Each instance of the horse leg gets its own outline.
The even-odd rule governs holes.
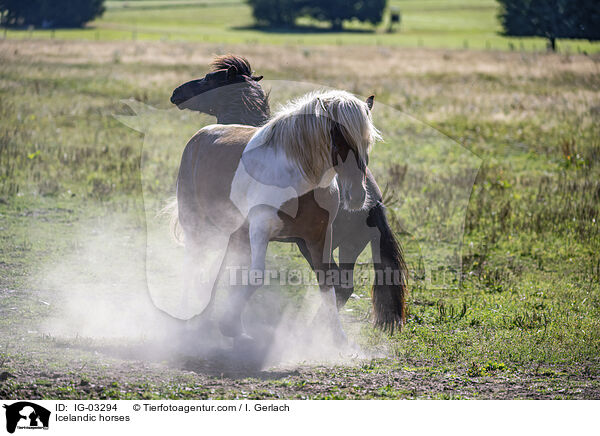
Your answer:
[[[259,213],[253,213],[251,211],[248,228],[246,233],[247,237],[244,252],[239,253],[247,259],[250,258],[250,268],[247,272],[249,273],[248,284],[237,287],[233,287],[229,297],[225,311],[220,321],[219,326],[223,335],[235,338],[248,338],[243,327],[241,316],[247,302],[255,291],[264,284],[265,262],[267,247],[270,237],[270,221],[267,219],[262,219]],[[245,265],[240,261],[241,268],[248,265],[247,260]]]
[[[330,263],[330,268],[335,269],[340,273],[336,275],[341,279],[334,284],[337,305],[338,309],[343,307],[354,291],[353,280],[354,268],[356,260],[359,255],[368,241],[358,250],[354,246],[344,245],[340,245],[339,249],[340,251],[340,265],[338,266],[332,255]],[[296,242],[302,255],[307,261],[314,271],[313,263],[310,252],[304,239],[299,239]],[[341,259],[345,259],[343,264]]]
[[[344,210],[340,210],[333,224],[335,242],[339,249],[339,259],[341,274],[345,281],[340,288],[336,287],[336,298],[338,308],[342,308],[353,293],[354,291],[354,270],[357,259],[367,245],[371,241],[369,229],[367,225],[367,215],[364,211],[350,213]]]
[[[199,295],[202,291],[202,285],[206,271],[203,271],[200,261],[204,250],[198,238],[190,232],[187,232],[185,240],[183,274],[183,294],[179,305],[182,312],[187,312],[195,296]],[[205,315],[210,313],[213,298],[212,294],[209,300],[199,316],[205,319]]]
[[[311,255],[306,243],[304,239],[300,238],[296,240],[296,243],[300,251],[303,256],[307,261],[309,264],[311,268],[313,268],[313,264]]]
[[[319,321],[324,320],[328,323],[336,343],[347,343],[347,338],[342,326],[337,309],[336,302],[336,289],[333,283],[329,283],[327,279],[330,271],[339,271],[336,265],[330,260],[324,262],[324,253],[331,253],[331,244],[326,241],[317,241],[313,242],[307,242],[307,248],[310,253],[313,260],[313,268],[319,280],[319,285],[322,303],[315,317],[315,321]],[[318,276],[322,273],[322,277]],[[335,273],[332,277],[336,277]]]
[[[353,244],[341,244],[339,248],[340,269],[342,280],[339,287],[336,287],[336,303],[339,310],[343,307],[354,292],[354,271],[356,262],[358,257],[365,247],[368,241],[365,241],[364,244],[359,245]]]
[[[240,255],[245,249],[248,244],[244,244],[243,232],[236,232],[231,235],[227,246],[227,250],[212,289],[209,303],[202,312],[187,321],[188,329],[197,331],[211,329],[214,327],[215,303],[216,290],[223,280],[230,280],[229,270],[232,268],[239,268],[245,257]]]

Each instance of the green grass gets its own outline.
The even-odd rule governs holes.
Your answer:
[[[493,0],[459,0],[445,1],[435,0],[417,1],[413,0],[393,1],[389,4],[399,7],[402,13],[401,31],[391,34],[386,33],[387,22],[375,28],[370,25],[353,22],[346,23],[344,33],[326,32],[328,25],[301,18],[297,29],[255,29],[250,7],[243,2],[233,0],[227,1],[155,1],[106,1],[107,9],[103,17],[88,24],[87,29],[55,30],[9,30],[4,33],[10,38],[43,38],[101,40],[157,40],[205,42],[227,44],[243,43],[311,46],[316,44],[331,45],[369,45],[405,47],[464,48],[539,51],[545,51],[546,43],[542,38],[507,38],[499,35],[500,29],[497,18],[497,3]],[[559,40],[559,50],[572,52],[597,52],[599,44],[581,40]]]

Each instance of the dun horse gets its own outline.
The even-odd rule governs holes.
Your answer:
[[[401,248],[394,236],[387,221],[381,192],[371,172],[367,169],[366,189],[368,194],[366,207],[352,212],[341,207],[332,225],[333,229],[332,250],[339,247],[340,268],[343,275],[350,278],[345,284],[337,283],[335,289],[338,308],[342,307],[353,292],[353,274],[357,258],[370,241],[376,275],[373,287],[373,302],[375,309],[375,324],[391,332],[402,325],[405,315],[405,302],[407,269],[402,254]],[[174,90],[171,101],[181,109],[188,109],[205,113],[215,116],[219,124],[231,124],[235,123],[261,126],[268,121],[270,114],[268,96],[258,83],[264,76],[255,76],[248,61],[240,56],[225,55],[216,57],[211,64],[211,71],[204,78],[187,82]],[[303,239],[291,239],[287,242],[296,242],[305,258],[311,263],[311,256]],[[381,279],[387,269],[397,273],[398,281],[386,281]]]
[[[202,255],[205,238],[209,233],[231,234],[226,262],[234,261],[234,267],[254,273],[254,280],[233,288],[219,325],[222,334],[239,339],[246,336],[241,320],[241,314],[249,297],[264,283],[266,251],[269,241],[303,240],[311,260],[310,265],[317,275],[323,300],[320,313],[330,320],[335,339],[345,340],[338,315],[333,284],[326,278],[335,277],[336,268],[332,263],[332,223],[338,211],[341,197],[343,207],[349,210],[358,210],[364,207],[367,197],[365,184],[368,152],[379,135],[371,120],[372,96],[364,103],[345,91],[331,91],[322,93],[312,93],[290,103],[262,127],[235,125],[211,125],[200,130],[190,141],[183,152],[177,182],[178,219],[183,230],[186,253],[191,262]],[[394,308],[382,307],[387,313]],[[388,318],[392,314],[379,314]]]

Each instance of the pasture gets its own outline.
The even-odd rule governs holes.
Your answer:
[[[418,47],[419,20],[408,13],[414,2],[404,2],[406,35],[343,33],[270,34],[243,28],[251,21],[246,7],[237,3],[192,10],[223,15],[220,21],[209,14],[199,23],[184,6],[137,11],[151,3],[139,1],[127,8],[111,4],[105,16],[86,30],[48,32],[10,31],[0,45],[0,398],[199,398],[337,398],[477,398],[600,399],[600,101],[599,56],[571,51],[552,55],[532,50],[526,40],[524,50],[451,50],[443,47],[461,48],[468,32],[479,32],[475,46],[485,47],[486,38],[506,44],[506,39],[493,35],[488,1],[471,13],[484,11],[489,22],[468,18],[481,28],[457,31],[455,35],[423,36],[425,47]],[[185,142],[209,118],[173,109],[168,101],[173,87],[204,73],[214,54],[244,54],[271,85],[273,104],[290,96],[277,81],[304,82],[347,90],[362,96],[375,94],[374,121],[388,137],[373,149],[370,166],[385,192],[393,227],[405,248],[410,270],[407,324],[390,338],[370,326],[370,281],[357,283],[357,293],[343,310],[343,322],[362,351],[355,356],[296,359],[294,364],[257,367],[224,353],[204,359],[185,349],[148,341],[145,333],[160,323],[148,301],[144,285],[148,203],[173,194],[176,167]],[[442,186],[465,183],[453,162],[432,170],[428,163],[439,162],[434,141],[448,141],[477,156],[481,163],[468,198],[459,254],[461,280],[434,287],[422,264],[445,257],[443,223],[454,218],[445,215],[449,200],[443,190],[423,192],[423,180],[435,179]],[[152,116],[153,134],[149,140],[114,117],[134,114],[123,100],[131,98],[157,110]],[[252,312],[263,315],[266,296],[278,292],[289,297],[284,306],[291,310],[306,295],[318,292],[313,285],[261,290],[255,297]],[[304,265],[298,251],[287,245],[274,245],[270,252],[272,262]],[[406,198],[429,199],[427,207],[407,209]],[[417,221],[426,212],[422,228],[406,230],[406,223]],[[128,13],[139,17],[133,42]],[[394,113],[404,113],[412,120],[400,122]],[[238,30],[224,28],[233,16]],[[442,20],[452,32],[452,20]],[[159,41],[166,31],[170,40]]]

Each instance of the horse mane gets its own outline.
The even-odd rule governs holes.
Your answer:
[[[381,139],[380,133],[373,124],[371,114],[367,104],[348,92],[339,90],[311,92],[282,106],[274,117],[263,126],[255,136],[258,144],[282,148],[290,161],[294,162],[308,180],[318,184],[324,172],[333,166],[331,154],[332,130],[336,123],[343,127],[342,132],[350,147],[364,160],[375,141]]]
[[[239,76],[242,76],[244,80],[240,86],[234,84],[223,87],[221,90],[220,100],[224,102],[223,109],[217,116],[219,123],[238,123],[256,126],[262,125],[269,119],[270,115],[269,94],[264,91],[259,82],[252,77],[252,69],[248,60],[241,56],[230,54],[216,56],[210,64],[211,71],[216,71],[235,66]],[[239,104],[232,104],[232,102],[239,102]]]
[[[216,71],[229,68],[235,66],[239,74],[244,75],[250,77],[252,74],[252,70],[249,61],[244,57],[232,54],[228,54],[224,55],[216,56],[215,57],[210,64],[211,71]]]

